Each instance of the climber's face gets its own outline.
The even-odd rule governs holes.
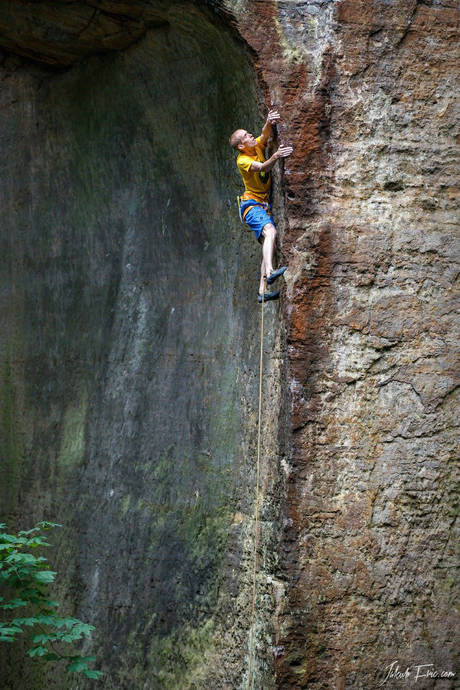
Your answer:
[[[242,132],[240,140],[240,144],[238,145],[238,149],[244,152],[247,151],[251,151],[256,147],[257,142],[254,136],[250,133],[242,129]]]

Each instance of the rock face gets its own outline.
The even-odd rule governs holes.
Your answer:
[[[259,324],[256,298],[258,246],[239,223],[235,202],[239,181],[227,138],[241,121],[253,126],[258,122],[256,80],[246,52],[216,16],[187,5],[187,13],[169,11],[168,21],[124,52],[90,58],[65,71],[51,72],[7,57],[3,73],[1,137],[6,169],[1,192],[3,274],[2,353],[3,399],[2,504],[7,522],[27,526],[44,516],[65,525],[53,538],[59,549],[53,560],[68,610],[95,624],[99,634],[93,648],[103,663],[106,688],[237,686],[246,664],[247,622],[234,615],[235,607],[247,613],[252,533],[255,426],[257,415]],[[65,687],[66,677],[37,676],[37,665],[19,666],[16,658],[1,687]],[[267,350],[275,343],[276,305],[270,305],[266,317]],[[267,375],[276,396],[278,360],[267,360]]]
[[[268,87],[287,116],[286,134],[298,146],[285,171],[287,226],[282,246],[291,270],[284,309],[289,355],[289,377],[292,406],[292,447],[285,512],[292,525],[282,543],[284,571],[289,593],[282,617],[280,643],[286,651],[277,661],[277,687],[371,688],[394,659],[415,678],[415,665],[432,663],[434,669],[455,671],[455,632],[458,621],[453,610],[456,422],[456,330],[454,298],[458,269],[454,253],[454,106],[452,90],[457,14],[454,3],[360,2],[348,0],[336,3],[310,3],[311,19],[292,2],[280,9],[278,19],[284,60],[292,60],[278,95],[270,77],[278,71],[266,69]],[[389,679],[385,685],[400,688],[400,679]],[[439,681],[417,680],[432,688]],[[445,680],[443,687],[454,687],[454,680]]]
[[[4,163],[1,189],[2,263],[1,363],[2,387],[2,503],[6,521],[25,525],[43,517],[63,523],[55,559],[68,609],[98,626],[94,647],[105,671],[104,688],[242,688],[247,686],[252,564],[259,321],[255,295],[260,250],[238,223],[233,198],[240,185],[226,138],[235,127],[259,128],[265,104],[276,104],[284,115],[278,138],[296,148],[276,178],[275,205],[282,258],[289,266],[281,303],[266,306],[261,538],[254,633],[254,688],[401,688],[397,672],[409,672],[421,688],[455,688],[457,679],[434,675],[456,671],[454,589],[456,402],[454,205],[454,84],[458,15],[455,2],[393,0],[165,2],[116,3],[19,3],[0,9],[0,42],[3,48],[0,136]],[[6,664],[5,688],[76,687],[75,680],[13,660]]]

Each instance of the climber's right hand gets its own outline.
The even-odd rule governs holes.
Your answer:
[[[285,146],[281,145],[278,149],[276,153],[277,157],[279,158],[283,158],[287,157],[291,155],[293,151],[293,147],[291,146]]]

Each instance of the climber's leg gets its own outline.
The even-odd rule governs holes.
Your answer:
[[[259,204],[253,204],[244,215],[244,219],[246,223],[254,232],[257,239],[262,245],[262,258],[259,294],[266,292],[264,280],[273,273],[272,282],[287,269],[284,267],[273,272],[273,261],[276,237],[277,232],[274,222],[273,216],[269,213],[269,209],[264,208]]]
[[[262,258],[261,269],[261,273],[259,290],[259,294],[261,294],[266,291],[265,279],[266,275],[265,266],[265,262],[264,258]]]
[[[273,270],[273,259],[276,235],[276,231],[275,226],[271,223],[267,223],[264,227],[262,232],[263,238],[263,259],[266,271],[265,275],[269,276]]]

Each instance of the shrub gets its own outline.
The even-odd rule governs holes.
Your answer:
[[[68,672],[81,673],[89,678],[98,679],[102,673],[89,667],[95,662],[95,656],[84,656],[64,652],[65,646],[90,636],[94,627],[75,618],[57,616],[58,603],[50,598],[49,591],[57,573],[51,571],[46,558],[29,552],[50,545],[41,532],[61,525],[48,522],[41,522],[28,531],[20,531],[17,535],[4,532],[5,525],[0,523],[0,595],[0,609],[7,620],[0,620],[0,642],[14,643],[18,636],[30,633],[32,647],[26,652],[30,657],[47,661],[66,661]],[[19,612],[27,615],[17,616]]]

